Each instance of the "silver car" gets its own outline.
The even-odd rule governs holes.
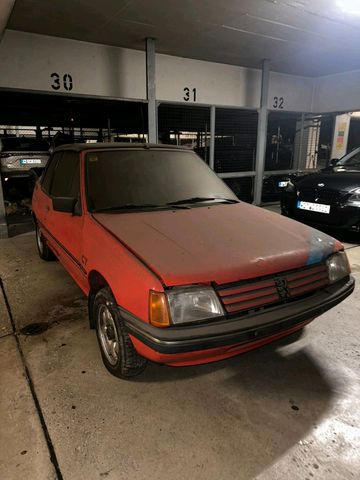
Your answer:
[[[19,137],[2,137],[0,140],[0,169],[2,174],[19,176],[29,174],[30,170],[43,170],[47,163],[49,156],[49,146],[46,141],[29,138]]]

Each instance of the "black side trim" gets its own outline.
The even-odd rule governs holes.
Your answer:
[[[353,277],[348,277],[334,285],[329,286],[304,299],[299,300],[290,304],[281,305],[268,310],[244,317],[228,318],[197,325],[163,328],[156,328],[134,316],[129,312],[119,308],[129,333],[148,346],[159,353],[172,354],[201,350],[250,342],[265,337],[270,336],[287,329],[315,318],[338,304],[353,292],[355,284]]]
[[[46,233],[64,252],[73,262],[81,271],[85,276],[87,276],[87,272],[81,264],[64,246],[61,242],[60,243],[40,221],[39,224],[41,227]]]

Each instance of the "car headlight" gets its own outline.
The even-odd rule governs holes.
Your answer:
[[[191,286],[187,287],[176,287],[164,293],[150,291],[150,323],[155,326],[162,327],[185,324],[224,316],[224,311],[217,295],[212,287],[202,286]]]
[[[334,283],[340,280],[345,277],[349,276],[351,270],[347,256],[345,252],[338,252],[330,257],[327,261],[327,265],[329,280],[330,284]]]
[[[351,195],[347,200],[347,204],[348,204],[352,206],[360,207],[360,188],[357,188],[359,189],[354,190]]]
[[[290,180],[289,180],[287,184],[287,185],[284,190],[289,193],[295,192],[296,188],[294,183]]]

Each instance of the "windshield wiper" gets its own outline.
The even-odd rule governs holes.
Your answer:
[[[218,197],[191,197],[191,198],[179,200],[172,202],[170,202],[166,205],[175,205],[188,204],[204,202],[209,201],[220,201],[224,203],[239,203],[239,201],[234,199],[230,199]]]
[[[139,209],[137,210],[148,209],[153,209],[168,208],[172,206],[175,208],[181,209],[185,209],[188,207],[182,206],[178,206],[170,204],[161,205],[153,204],[137,204],[127,203],[129,204],[124,204],[122,205],[105,207],[100,209],[96,209],[93,213],[101,213],[113,211],[128,210],[132,210]]]

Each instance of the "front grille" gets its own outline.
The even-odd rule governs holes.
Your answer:
[[[216,290],[227,313],[232,314],[261,308],[281,302],[286,302],[291,300],[311,293],[328,284],[328,274],[326,265],[323,264],[315,266],[307,267],[303,269],[281,273],[271,276],[253,280],[217,286]]]
[[[337,203],[343,195],[343,193],[338,191],[324,188],[318,188],[304,187],[299,189],[299,199],[306,201],[314,202],[322,204],[332,205]]]

